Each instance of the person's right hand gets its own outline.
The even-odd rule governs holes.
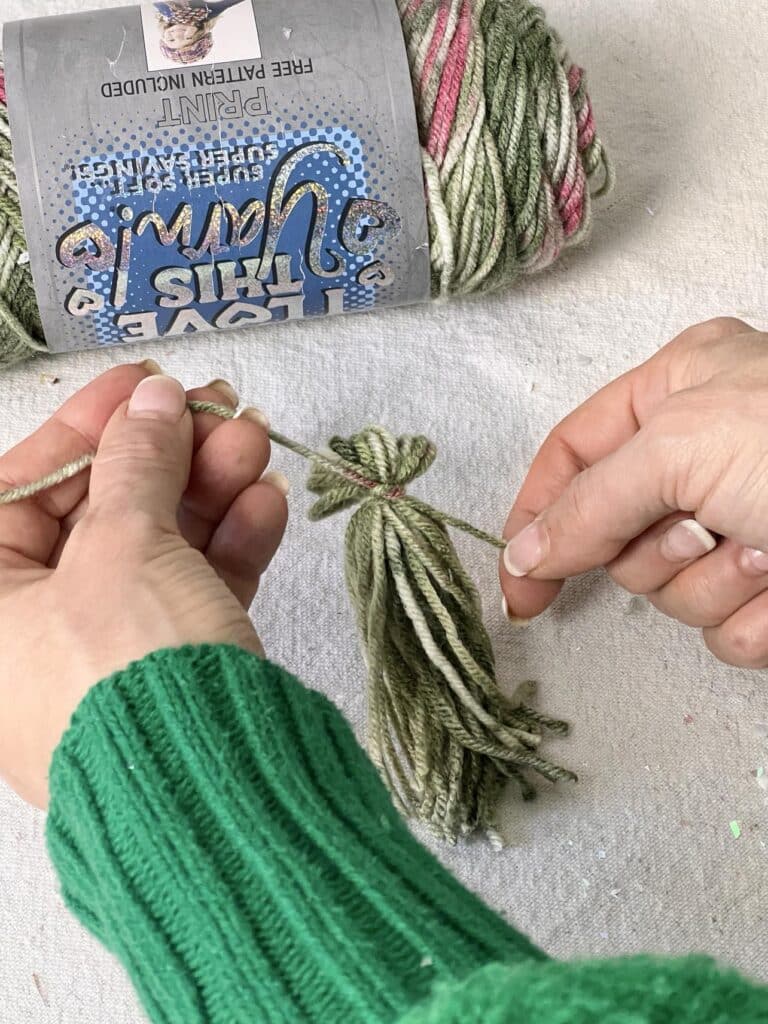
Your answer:
[[[641,366],[612,382],[563,420],[548,437],[536,457],[508,519],[504,535],[510,540],[501,562],[501,583],[510,618],[528,619],[544,610],[554,599],[564,579],[603,565],[616,582],[634,594],[644,594],[661,611],[691,626],[701,628],[708,647],[721,661],[742,667],[768,667],[768,336],[735,319],[717,319],[688,329]]]

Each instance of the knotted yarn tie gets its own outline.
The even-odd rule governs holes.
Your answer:
[[[460,562],[446,529],[449,525],[502,550],[506,542],[407,493],[406,486],[429,468],[437,455],[433,443],[421,435],[396,437],[381,426],[371,426],[349,438],[332,437],[328,453],[317,451],[274,430],[268,430],[271,441],[311,462],[307,486],[317,497],[309,516],[315,521],[355,505],[345,538],[345,577],[362,637],[368,671],[368,710],[367,737],[369,753],[402,813],[425,823],[435,835],[450,842],[481,829],[495,845],[502,844],[495,816],[498,796],[505,781],[515,779],[527,800],[535,794],[525,772],[532,771],[553,781],[577,778],[573,773],[542,758],[537,752],[544,732],[566,734],[568,726],[505,696],[497,683],[491,641],[483,623],[479,594]],[[96,452],[84,454],[42,478],[0,493],[0,505],[21,501],[77,475],[92,464]],[[190,400],[189,409],[233,420],[238,413],[227,406]]]

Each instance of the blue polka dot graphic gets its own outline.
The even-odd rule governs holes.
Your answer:
[[[96,310],[72,326],[93,330],[100,346],[146,337],[367,309],[379,302],[390,278],[384,268],[388,248],[381,218],[364,201],[377,200],[378,175],[384,175],[377,140],[366,138],[366,128],[325,109],[282,122],[277,118],[229,125],[214,134],[180,126],[139,143],[130,125],[123,126],[112,140],[91,140],[69,159],[67,189],[59,191],[56,212],[61,223],[71,228],[92,224],[94,235],[82,243],[81,254],[97,255],[103,242],[114,248],[114,269],[80,267],[81,287],[97,296]]]

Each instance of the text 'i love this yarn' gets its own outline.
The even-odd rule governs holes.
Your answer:
[[[397,0],[410,65],[420,142],[429,229],[432,297],[445,298],[495,290],[549,266],[565,247],[582,241],[591,227],[591,196],[610,191],[614,174],[596,131],[582,69],[572,63],[558,35],[547,25],[543,12],[525,0]],[[3,72],[0,64],[0,367],[9,365],[46,349],[25,242],[11,144]]]
[[[479,596],[458,557],[446,527],[454,527],[500,550],[505,542],[408,494],[405,486],[429,469],[437,451],[424,436],[396,437],[381,427],[371,426],[348,439],[332,438],[329,453],[319,452],[270,429],[271,441],[310,461],[309,489],[319,496],[309,514],[316,521],[348,507],[356,507],[347,527],[345,564],[347,584],[362,637],[368,669],[367,741],[370,754],[401,813],[425,823],[435,835],[450,842],[480,830],[496,845],[502,844],[496,819],[497,799],[509,779],[519,785],[525,799],[535,794],[527,775],[532,772],[554,781],[576,778],[571,772],[544,759],[538,750],[544,732],[565,734],[567,725],[527,707],[520,698],[506,698],[497,683],[491,642],[483,623]],[[88,451],[45,476],[0,493],[0,506],[25,500],[88,469],[96,455]],[[231,408],[207,402],[189,402],[192,413],[210,413],[230,420],[236,415]]]

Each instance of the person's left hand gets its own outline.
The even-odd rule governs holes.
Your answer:
[[[0,506],[0,773],[23,798],[43,808],[48,803],[47,776],[50,760],[74,710],[92,685],[153,651],[186,644],[230,643],[261,654],[261,644],[247,613],[262,574],[280,544],[287,517],[286,480],[279,474],[264,474],[271,453],[265,417],[256,410],[230,421],[209,413],[190,415],[185,402],[193,398],[235,408],[238,397],[222,380],[186,394],[177,380],[156,376],[157,366],[146,364],[117,366],[72,397],[34,434],[0,459],[0,491],[36,480],[86,452],[98,449],[92,469],[20,503]]]

